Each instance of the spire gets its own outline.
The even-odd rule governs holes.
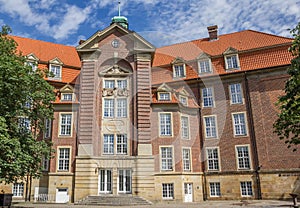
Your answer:
[[[121,3],[119,0],[118,5],[118,16],[114,16],[112,19],[111,25],[112,24],[116,23],[120,25],[126,29],[128,29],[128,21],[126,17],[125,16],[121,16]]]

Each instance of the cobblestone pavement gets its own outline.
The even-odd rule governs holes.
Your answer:
[[[260,208],[293,207],[292,201],[265,200],[248,200],[246,201],[208,201],[196,203],[179,203],[161,204],[159,203],[151,205],[135,206],[119,206],[122,208],[127,208],[131,207],[136,208],[182,208],[180,207],[187,208],[236,208],[240,207],[255,208]],[[12,205],[12,208],[91,208],[108,207],[106,208],[113,207],[117,206],[95,206],[67,204],[45,204],[25,203],[16,203]]]

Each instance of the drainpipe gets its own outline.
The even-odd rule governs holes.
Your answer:
[[[203,185],[202,189],[203,193],[203,200],[206,201],[207,199],[207,192],[206,185],[207,187],[206,175],[205,162],[202,162],[201,160],[201,168],[203,172],[202,183]],[[204,144],[202,136],[203,129],[202,127],[203,123],[202,121],[202,117],[201,106],[199,109],[199,131],[200,147],[200,151],[204,151],[203,150]],[[198,81],[197,83],[197,88],[198,88],[197,92],[198,100],[197,98],[198,104],[200,107],[201,105],[200,90],[200,86]],[[201,152],[200,153],[201,156]],[[204,154],[205,156],[205,153]]]
[[[256,193],[257,199],[262,199],[261,189],[259,172],[261,167],[259,164],[258,152],[257,148],[256,137],[254,127],[253,115],[252,110],[250,93],[247,75],[247,72],[244,72],[245,91],[246,105],[247,111],[247,115],[249,122],[249,129],[250,137],[252,148],[252,156],[253,154],[255,172],[256,184],[257,188]]]

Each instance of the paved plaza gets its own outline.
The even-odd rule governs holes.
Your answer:
[[[187,208],[220,208],[232,208],[243,207],[256,208],[258,207],[263,208],[286,207],[293,207],[292,201],[267,200],[255,200],[237,201],[233,201],[206,201],[199,203],[173,203],[165,204],[159,203],[151,205],[135,206],[120,206],[123,208],[127,208],[131,207],[136,208],[182,208],[180,207]],[[46,204],[24,203],[16,203],[12,205],[12,208],[82,208],[80,207],[87,208],[112,207],[116,206],[95,206],[67,204]]]

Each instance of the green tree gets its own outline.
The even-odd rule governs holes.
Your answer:
[[[274,124],[275,131],[280,139],[284,139],[289,148],[292,147],[295,152],[297,147],[300,143],[300,21],[295,28],[291,30],[291,34],[293,35],[294,39],[291,46],[289,50],[294,57],[291,61],[291,64],[287,71],[290,76],[289,80],[286,82],[285,89],[285,94],[279,98],[278,104],[280,107],[280,113],[277,119]]]
[[[27,184],[29,179],[41,176],[42,170],[42,158],[49,159],[51,155],[51,143],[41,139],[45,120],[53,117],[53,108],[52,103],[55,98],[53,87],[43,78],[47,76],[47,72],[37,69],[35,70],[27,64],[26,59],[21,53],[17,51],[17,44],[8,34],[12,30],[7,26],[3,26],[0,35],[0,182],[12,183],[21,180],[26,180]]]

